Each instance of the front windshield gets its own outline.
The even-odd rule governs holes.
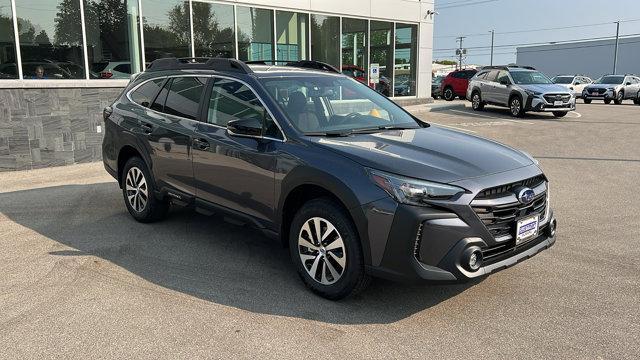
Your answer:
[[[621,76],[603,76],[603,77],[599,79],[594,83],[599,84],[622,84],[625,77]]]
[[[573,77],[559,76],[560,77],[555,77],[553,78],[553,82],[557,84],[571,84],[573,81]]]
[[[553,82],[545,75],[539,72],[535,71],[511,71],[511,76],[516,84],[522,85],[543,84],[552,84]]]
[[[302,77],[290,77],[264,78],[260,80],[270,94],[277,102],[292,124],[299,130],[306,134],[313,135],[344,134],[359,131],[377,131],[396,128],[419,128],[418,123],[409,114],[382,95],[363,84],[348,78],[332,76],[313,75]]]

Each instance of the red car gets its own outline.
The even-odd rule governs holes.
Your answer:
[[[469,79],[474,76],[478,71],[474,69],[464,69],[462,70],[457,70],[450,73],[443,79],[440,88],[442,96],[445,100],[450,101],[454,100],[456,96],[461,99],[465,99],[467,88],[469,83]]]
[[[342,68],[342,73],[359,81],[366,84],[366,73],[363,68],[359,67],[355,65],[343,65]]]

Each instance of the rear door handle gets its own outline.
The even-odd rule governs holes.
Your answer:
[[[209,149],[210,145],[208,141],[204,139],[198,138],[197,138],[193,140],[193,147],[199,150],[205,150]]]

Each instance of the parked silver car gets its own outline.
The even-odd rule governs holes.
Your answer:
[[[602,100],[607,104],[611,103],[612,100],[615,104],[620,104],[627,99],[636,99],[637,95],[640,90],[640,78],[634,75],[605,75],[592,84],[585,87],[582,94],[583,99],[586,104],[590,104],[592,100]]]
[[[563,86],[556,84],[545,75],[531,67],[513,66],[497,66],[485,67],[470,80],[467,92],[467,97],[472,103],[473,110],[480,111],[486,104],[506,107],[510,109],[511,115],[515,117],[522,117],[527,111],[540,112],[552,112],[555,117],[563,117],[570,111],[575,110],[576,104],[575,97],[570,90]]]

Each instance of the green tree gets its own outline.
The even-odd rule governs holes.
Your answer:
[[[42,45],[51,45],[51,42],[49,37],[45,30],[42,30],[39,34],[35,36],[34,41],[36,43]]]
[[[58,45],[81,45],[82,43],[81,15],[79,6],[80,4],[78,0],[62,0],[57,7],[58,12],[57,12],[55,20],[55,25],[54,42]]]

